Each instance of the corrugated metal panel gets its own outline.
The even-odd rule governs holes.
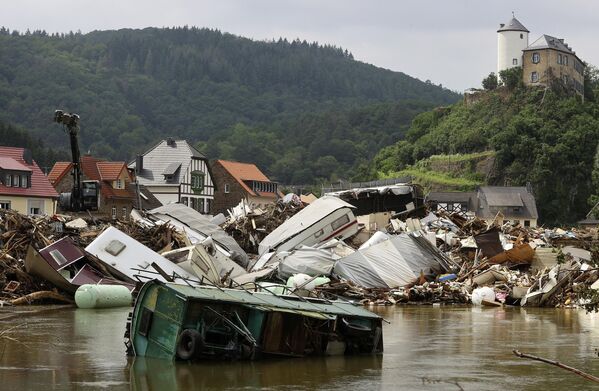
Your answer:
[[[243,290],[225,289],[221,289],[209,287],[191,287],[186,285],[172,284],[166,284],[166,286],[187,297],[203,300],[210,300],[244,304],[254,306],[267,307],[273,310],[283,309],[287,309],[312,313],[316,312],[324,314],[361,317],[370,318],[379,318],[381,317],[361,307],[347,302],[337,301],[326,302],[302,301],[292,297],[287,298],[282,296],[260,293],[252,293]]]

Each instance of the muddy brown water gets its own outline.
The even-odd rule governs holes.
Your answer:
[[[256,362],[215,362],[190,364],[140,358],[132,359],[125,356],[123,333],[129,309],[84,310],[46,307],[0,308],[0,390],[96,390],[221,390],[232,389],[255,390],[447,390],[579,390],[594,389],[595,385],[575,375],[549,365],[517,358],[510,352],[515,349],[549,358],[556,359],[585,371],[599,375],[599,358],[596,350],[599,346],[599,315],[577,310],[502,308],[438,307],[425,306],[375,308],[390,322],[384,329],[385,354],[381,356],[339,357],[273,360]]]

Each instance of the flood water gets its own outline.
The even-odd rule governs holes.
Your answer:
[[[0,390],[100,389],[113,390],[220,390],[233,389],[256,390],[431,390],[551,390],[592,389],[594,384],[571,373],[549,365],[512,356],[512,349],[558,360],[587,372],[599,375],[599,358],[596,350],[599,346],[599,316],[578,310],[448,307],[379,307],[374,309],[391,322],[384,327],[385,354],[381,356],[287,359],[253,362],[187,364],[160,360],[126,358],[123,340],[124,327],[129,309],[86,310],[46,307],[0,308]]]

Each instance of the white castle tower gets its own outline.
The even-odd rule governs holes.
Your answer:
[[[500,28],[497,30],[498,36],[498,43],[497,47],[498,51],[497,70],[497,76],[499,76],[499,72],[503,70],[518,66],[522,66],[522,50],[528,47],[528,38],[529,30],[524,27],[513,15],[512,19],[506,24],[500,24]]]

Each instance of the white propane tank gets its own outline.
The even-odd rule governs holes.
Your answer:
[[[103,308],[116,307],[131,306],[132,302],[132,297],[131,293],[127,287],[120,285],[101,285],[85,284],[78,288],[75,294],[75,301],[78,307],[87,309],[94,308]]]

